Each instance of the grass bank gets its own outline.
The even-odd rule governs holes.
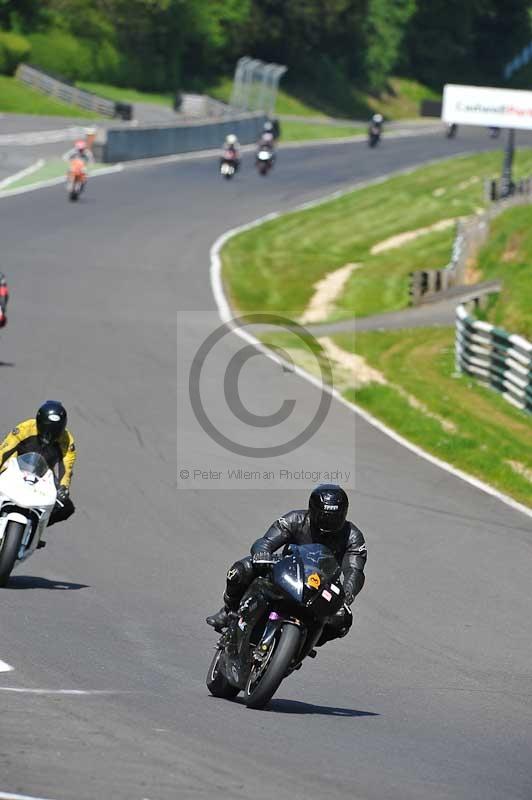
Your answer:
[[[139,103],[148,103],[167,106],[172,106],[173,98],[168,94],[144,92],[135,89],[118,87],[106,84],[82,81],[78,81],[76,85],[85,90],[100,96],[116,102]]]
[[[314,285],[327,274],[350,263],[362,264],[352,274],[329,316],[333,320],[403,309],[408,303],[408,275],[413,269],[442,267],[448,262],[454,233],[452,228],[425,234],[410,242],[375,253],[371,249],[392,237],[433,225],[439,221],[469,215],[484,207],[483,178],[497,175],[500,170],[500,153],[494,152],[443,161],[350,193],[316,207],[285,215],[231,239],[223,250],[223,276],[233,307],[243,313],[259,311],[278,313],[295,318],[301,316],[314,292]],[[528,174],[532,169],[532,150],[520,149],[516,156],[516,175]],[[353,181],[356,181],[356,164],[353,164]]]
[[[531,206],[524,206],[509,210],[491,223],[489,240],[481,252],[478,261],[479,277],[487,280],[497,278],[502,279],[503,287],[501,294],[492,296],[489,307],[483,317],[494,324],[504,328],[513,333],[518,333],[532,340],[532,230],[530,226]]]
[[[339,139],[364,134],[366,133],[366,128],[359,126],[330,125],[318,123],[305,122],[304,120],[282,120],[282,142],[299,141],[308,141],[324,139]]]
[[[372,95],[348,83],[331,92],[331,86],[321,92],[315,85],[301,85],[282,80],[278,94],[275,111],[276,115],[295,115],[303,117],[330,117],[367,120],[371,114],[378,111],[388,119],[393,120],[418,117],[421,99],[439,99],[439,95],[427,87],[413,80],[397,77],[389,79],[387,89],[379,95]],[[225,102],[230,101],[233,79],[226,77],[200,90]]]
[[[454,331],[451,327],[337,335],[331,340],[347,355],[355,353],[359,358],[351,364],[348,359],[341,363],[335,361],[326,350],[327,340],[319,339],[323,358],[328,357],[333,369],[335,386],[346,398],[367,410],[390,427],[431,454],[488,483],[526,505],[532,505],[532,427],[530,417],[512,407],[498,394],[467,377],[454,375]],[[299,365],[315,374],[319,373],[318,364],[300,339],[289,334],[271,333],[261,337],[266,344],[283,348]],[[377,380],[374,372],[368,372],[368,365],[381,376]]]
[[[443,266],[449,259],[454,227],[426,233],[406,242],[392,239],[398,235],[426,228],[439,221],[471,214],[484,206],[483,180],[501,169],[499,152],[455,159],[435,164],[349,194],[312,209],[291,213],[234,237],[223,247],[222,258],[226,291],[239,312],[269,311],[297,319],[306,308],[319,279],[347,264],[357,263],[363,265],[352,273],[328,318],[334,319],[395,309],[408,305],[408,273],[414,268]],[[500,395],[467,376],[454,375],[454,328],[431,328],[357,333],[318,338],[321,357],[332,365],[336,389],[422,449],[505,492],[524,504],[532,505],[532,431],[530,416],[512,407]],[[487,311],[488,318],[512,331],[530,335],[532,234],[529,228],[530,206],[510,210],[493,222],[490,240],[479,257],[478,278],[503,278],[504,292]],[[319,364],[301,339],[289,333],[262,334],[264,343],[287,350],[297,364],[318,375]],[[519,151],[515,170],[521,176],[532,169],[532,151]]]
[[[99,118],[98,114],[62,102],[36,91],[14,78],[4,76],[0,76],[0,111],[12,113],[72,117],[95,119]]]

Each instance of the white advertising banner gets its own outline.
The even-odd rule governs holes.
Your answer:
[[[442,118],[444,122],[471,125],[476,125],[490,127],[524,129],[532,129],[532,92],[519,90],[462,85],[446,84],[444,88],[442,110]]]

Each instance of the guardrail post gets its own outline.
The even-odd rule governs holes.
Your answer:
[[[515,187],[512,177],[512,170],[515,147],[515,133],[514,129],[509,129],[508,132],[504,155],[503,167],[501,181],[501,189],[500,194],[501,198],[506,198],[514,193]]]
[[[421,291],[420,278],[421,276],[419,270],[414,272],[410,273],[410,283],[409,287],[410,303],[415,306],[419,305],[421,297]]]

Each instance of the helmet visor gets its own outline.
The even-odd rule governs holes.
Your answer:
[[[346,516],[346,511],[342,509],[340,509],[333,511],[328,511],[324,510],[317,513],[317,518],[316,520],[317,526],[322,533],[333,533],[339,530],[345,522]]]

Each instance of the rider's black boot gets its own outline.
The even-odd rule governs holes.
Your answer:
[[[228,626],[229,618],[228,612],[224,606],[218,612],[214,614],[207,617],[206,620],[207,624],[214,628],[217,632],[221,632]]]

